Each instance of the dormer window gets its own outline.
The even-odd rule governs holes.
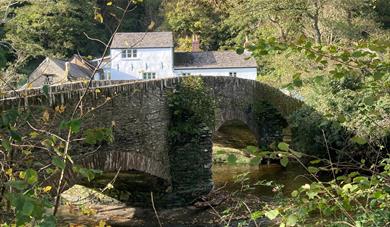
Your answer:
[[[123,59],[132,59],[137,58],[137,49],[123,49],[121,55]]]

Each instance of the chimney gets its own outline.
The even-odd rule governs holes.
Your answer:
[[[249,56],[252,52],[247,49],[250,47],[251,43],[249,40],[248,36],[246,34],[245,39],[244,48],[244,52],[245,54],[249,54]]]
[[[192,52],[199,52],[201,51],[200,46],[199,36],[197,35],[193,35],[192,46]]]
[[[250,44],[247,34],[245,37],[244,47],[246,50],[249,46]]]
[[[66,62],[65,65],[65,78],[69,79],[70,73],[70,62]]]

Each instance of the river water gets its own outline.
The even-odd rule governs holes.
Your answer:
[[[247,179],[246,184],[251,186],[253,189],[248,192],[249,193],[259,197],[265,197],[274,196],[275,192],[272,191],[273,187],[259,185],[255,185],[260,181],[273,181],[274,183],[283,185],[282,193],[289,194],[298,187],[310,181],[304,168],[303,168],[297,163],[291,163],[285,168],[277,164],[263,165],[259,166],[243,165],[215,164],[213,167],[213,179],[216,187],[221,187],[225,185],[226,191],[233,192],[241,189],[242,184],[239,183],[238,175],[246,174]]]
[[[254,209],[258,209],[265,203],[272,201],[277,192],[281,192],[286,195],[303,184],[311,181],[305,175],[305,170],[295,163],[290,163],[286,169],[276,164],[258,166],[242,165],[216,164],[213,167],[213,178],[217,192],[212,196],[211,200],[223,201],[212,207],[196,207],[192,206],[172,209],[159,209],[157,206],[157,211],[163,226],[223,226],[223,221],[221,218],[226,210],[232,207],[240,201],[246,201],[248,205]],[[97,221],[104,220],[112,226],[157,226],[158,222],[154,210],[148,205],[142,207],[135,207],[123,204],[117,201],[102,203],[106,198],[99,198],[89,202],[87,200],[81,205],[76,205],[71,202],[61,208],[61,225],[65,226],[71,223],[91,226],[96,225]],[[240,210],[234,215],[233,226],[237,225],[240,219],[245,219],[245,210]],[[277,185],[284,185],[284,187],[274,186],[270,187],[258,184],[259,181],[272,181]],[[68,193],[71,197],[75,195],[80,196],[82,193],[75,191]]]

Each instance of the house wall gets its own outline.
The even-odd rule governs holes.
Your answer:
[[[230,71],[231,72],[236,72],[238,78],[248,79],[252,80],[256,80],[257,76],[257,68],[222,68],[218,69],[175,69],[175,75],[177,76],[181,76],[186,73],[187,74],[188,73],[191,75],[212,76],[229,76]]]
[[[149,72],[156,73],[156,79],[159,78],[173,77],[173,48],[141,48],[137,50],[137,59],[122,59],[121,54],[122,49],[111,49],[111,55],[112,59],[111,66],[111,80],[127,80],[142,79],[144,72]]]

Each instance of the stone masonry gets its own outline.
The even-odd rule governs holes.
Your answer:
[[[211,167],[212,161],[211,153],[212,141],[212,133],[205,132],[201,140],[188,144],[180,154],[170,152],[170,146],[168,136],[168,131],[171,117],[167,104],[167,92],[172,90],[183,79],[179,77],[159,80],[137,81],[93,81],[92,86],[87,93],[78,112],[87,113],[82,120],[82,130],[99,127],[113,127],[114,143],[110,144],[104,144],[98,151],[90,154],[91,148],[76,145],[71,149],[75,162],[85,167],[100,169],[104,171],[131,170],[141,171],[163,179],[172,185],[170,194],[167,198],[179,199],[180,203],[189,203],[201,195],[206,194],[212,189]],[[255,81],[229,77],[211,77],[203,77],[205,84],[216,104],[215,128],[210,132],[217,130],[224,122],[232,120],[239,120],[247,124],[256,136],[260,145],[267,145],[269,137],[279,133],[270,131],[257,124],[253,109],[256,102],[265,101],[271,104],[282,116],[287,117],[303,104],[299,101],[288,96],[278,90],[264,84]],[[40,88],[8,93],[0,97],[0,112],[12,108],[24,108],[33,111],[42,107],[49,108],[53,113],[55,107],[62,105],[66,108],[61,117],[68,120],[73,109],[85,89],[86,84],[81,82],[50,87],[48,96]],[[72,181],[73,177],[68,177],[68,187],[77,182]],[[52,127],[58,127],[60,120],[55,120]]]

